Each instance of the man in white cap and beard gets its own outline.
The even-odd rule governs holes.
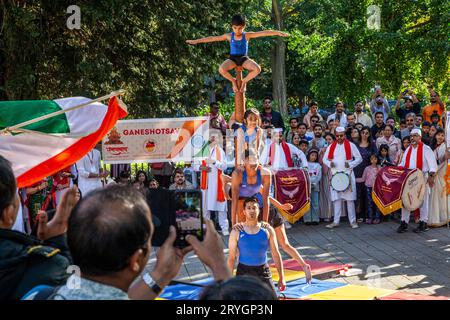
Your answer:
[[[274,170],[287,169],[290,167],[308,167],[307,159],[304,153],[299,149],[293,145],[284,141],[283,142],[282,128],[276,128],[272,130],[272,143],[266,144],[261,154],[260,161],[261,165],[268,166]]]
[[[272,141],[270,144],[266,144],[261,154],[260,163],[264,166],[272,170],[282,170],[297,167],[308,167],[308,163],[305,154],[299,149],[293,145],[284,141],[283,138],[283,132],[281,128],[276,128],[272,130]],[[285,221],[284,224],[286,229],[292,228],[289,222]],[[273,184],[271,189],[273,192]]]
[[[420,219],[419,226],[412,231],[417,233],[428,231],[427,221],[428,223],[428,203],[430,190],[434,185],[435,174],[437,170],[437,162],[434,153],[429,146],[425,145],[421,140],[421,130],[416,128],[411,131],[410,138],[411,144],[405,151],[403,155],[402,160],[399,166],[408,169],[420,169],[423,173],[426,181],[424,200],[420,209]],[[397,230],[398,233],[402,233],[407,231],[410,217],[410,212],[403,208],[402,209],[401,224]]]
[[[349,141],[345,137],[345,127],[336,127],[336,141],[327,147],[323,159],[323,163],[334,172],[334,171],[341,172],[343,171],[349,174],[350,180],[349,187],[345,190],[340,192],[335,190],[330,185],[330,197],[333,203],[334,209],[334,222],[326,226],[329,229],[339,226],[342,208],[342,201],[346,201],[347,205],[348,218],[352,228],[358,228],[358,224],[356,222],[355,205],[354,201],[357,199],[356,186],[356,180],[352,169],[362,162],[362,158],[356,145]]]

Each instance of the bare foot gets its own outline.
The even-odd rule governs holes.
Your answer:
[[[246,90],[246,88],[247,82],[242,81],[241,88],[240,87],[240,92],[245,92]]]
[[[233,92],[235,93],[239,91],[238,86],[237,88],[237,83],[234,79],[234,81],[232,81]]]

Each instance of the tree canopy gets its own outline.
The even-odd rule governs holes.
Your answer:
[[[123,87],[127,91],[125,99],[130,108],[131,117],[157,117],[195,114],[194,110],[208,103],[208,91],[223,92],[228,82],[218,76],[217,67],[228,56],[229,44],[222,42],[190,46],[184,40],[230,32],[230,20],[233,14],[241,12],[248,16],[247,30],[277,29],[282,18],[282,29],[292,35],[282,40],[286,43],[285,62],[286,95],[289,101],[298,103],[303,96],[310,96],[324,104],[329,104],[338,98],[350,103],[369,94],[375,83],[380,84],[386,93],[396,97],[404,82],[425,94],[426,84],[432,84],[442,93],[449,92],[450,4],[444,0],[391,1],[347,0],[240,0],[219,1],[215,0],[190,1],[174,0],[133,1],[118,0],[76,1],[81,10],[81,29],[70,29],[66,27],[68,1],[39,0],[35,1],[13,0],[0,0],[0,100],[42,99],[79,95],[95,97]],[[263,38],[250,42],[250,55],[262,66],[263,72],[248,85],[248,97],[258,100],[273,92],[273,71],[274,48],[280,45],[279,39]],[[381,10],[379,31],[367,27],[369,5],[377,5]],[[277,18],[275,8],[281,13]]]

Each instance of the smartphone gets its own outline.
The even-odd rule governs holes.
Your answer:
[[[177,235],[175,242],[175,246],[179,248],[185,248],[189,245],[185,238],[188,235],[196,236],[201,242],[204,238],[205,230],[203,219],[202,204],[202,195],[200,191],[196,190],[177,190],[174,194],[175,218],[175,224]]]

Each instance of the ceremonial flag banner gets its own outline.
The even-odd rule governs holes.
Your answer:
[[[410,175],[414,174],[418,171],[417,169],[411,170],[399,167],[394,167],[389,166],[382,168],[378,173],[374,185],[372,193],[372,198],[379,209],[384,215],[387,215],[402,208],[402,196],[406,181]]]
[[[108,106],[84,97],[75,97],[58,99],[50,101],[43,100],[37,101],[8,101],[0,102],[0,154],[11,162],[19,187],[29,186],[71,165],[80,159],[98,143],[114,126],[119,119],[127,115],[125,104],[114,95],[109,101]],[[37,122],[33,120],[56,112],[60,114]],[[29,121],[33,123],[24,126],[18,125]],[[75,108],[82,105],[86,105],[80,108]]]
[[[172,118],[128,120],[118,121],[116,126],[105,137],[103,141],[103,155],[105,163],[120,163],[147,162],[149,163],[171,161],[175,162],[180,161],[190,161],[204,159],[208,154],[204,152],[207,147],[209,139],[209,121],[208,117],[197,117],[195,118]]]
[[[304,214],[310,210],[310,204],[309,175],[305,173],[305,171],[301,169],[291,169],[287,170],[282,170],[274,172],[275,192],[275,196],[278,201],[282,203],[290,203],[293,207],[293,209],[288,211],[280,210],[280,212],[287,221],[291,223],[294,223],[301,218]]]

